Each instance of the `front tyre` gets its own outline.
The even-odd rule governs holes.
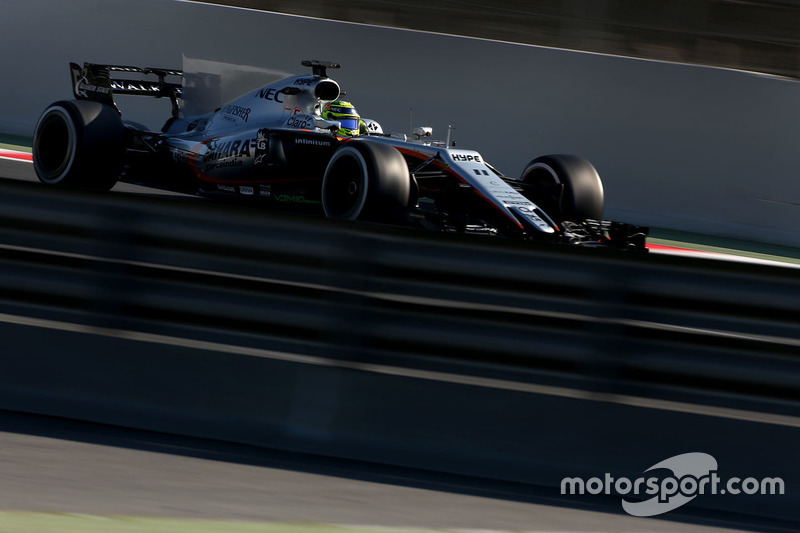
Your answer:
[[[393,147],[375,142],[354,140],[347,142],[334,153],[326,169],[322,185],[322,204],[325,215],[330,218],[348,220],[390,221],[408,205],[410,193],[410,178],[408,168],[402,155]]]
[[[122,171],[124,148],[124,127],[118,112],[110,106],[90,101],[73,100],[54,102],[44,111],[36,126],[33,143],[33,158],[34,168],[40,181],[46,184],[106,191],[115,185]]]
[[[604,208],[604,193],[602,183],[594,166],[587,160],[575,155],[547,155],[535,159],[528,164],[522,174],[523,194],[543,210],[549,216],[557,222],[567,221],[578,222],[589,219],[602,221]]]

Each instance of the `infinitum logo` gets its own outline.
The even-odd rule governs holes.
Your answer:
[[[754,494],[784,495],[784,481],[780,478],[764,478],[760,480],[750,477],[743,479],[736,477],[729,478],[724,482],[717,474],[717,460],[706,453],[692,452],[671,457],[652,466],[644,471],[645,473],[661,469],[670,471],[673,475],[661,476],[641,476],[632,480],[625,477],[615,478],[607,472],[603,478],[595,477],[585,480],[579,477],[564,478],[561,482],[561,494],[593,494],[618,495],[622,496],[622,507],[629,514],[641,517],[654,516],[671,511],[689,502],[699,495]],[[630,501],[624,497],[645,495],[654,497],[641,501]]]

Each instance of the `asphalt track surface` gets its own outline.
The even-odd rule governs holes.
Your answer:
[[[4,158],[0,152],[0,179],[5,178],[31,182],[38,182],[32,163],[27,161]],[[129,193],[152,196],[168,196],[173,197],[182,196],[188,198],[194,198],[183,194],[156,190],[125,183],[119,183],[113,188],[114,192]]]
[[[636,518],[621,513],[618,501],[604,502],[587,509],[576,508],[564,497],[510,484],[493,484],[470,478],[266,450],[225,443],[0,411],[0,510],[119,516],[161,517],[258,522],[321,523],[382,527],[532,531],[733,531],[717,527],[666,520]],[[697,523],[725,525],[725,517],[698,517]]]
[[[259,449],[246,446],[0,411],[0,510],[218,520],[323,523],[402,528],[475,529],[529,531],[713,531],[723,527],[747,527],[715,514],[671,513],[661,519],[637,519],[622,513],[619,499],[598,497],[579,501],[547,489],[485,481],[464,477]],[[31,163],[0,159],[0,177],[36,181]],[[115,192],[159,196],[176,195],[120,183]],[[202,201],[189,196],[186,201]]]

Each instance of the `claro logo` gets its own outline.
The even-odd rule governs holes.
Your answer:
[[[785,486],[782,478],[764,478],[760,480],[750,477],[746,478],[732,477],[724,481],[717,475],[718,466],[715,458],[707,453],[692,452],[671,457],[648,468],[644,472],[653,472],[654,475],[637,477],[633,480],[625,477],[615,478],[607,472],[603,478],[593,477],[586,480],[579,477],[568,477],[561,480],[561,494],[593,494],[618,495],[622,496],[622,507],[629,514],[640,517],[646,517],[658,515],[674,510],[691,501],[699,495],[747,494],[784,495]],[[631,496],[653,496],[641,501],[633,500]],[[655,476],[655,471],[669,471],[670,475]]]
[[[304,116],[291,116],[287,121],[287,126],[290,127],[304,129],[312,129],[314,126],[314,121],[312,117]]]

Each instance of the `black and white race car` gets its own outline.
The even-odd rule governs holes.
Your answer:
[[[645,251],[646,228],[603,220],[604,198],[602,183],[595,168],[587,160],[571,155],[546,155],[530,161],[519,178],[507,177],[488,163],[477,151],[460,149],[430,139],[431,128],[416,128],[412,134],[385,134],[377,121],[359,119],[360,128],[332,119],[328,112],[342,94],[339,84],[326,74],[340,65],[317,61],[302,61],[312,74],[289,77],[244,94],[204,116],[181,116],[182,70],[71,63],[75,99],[56,102],[47,107],[36,125],[33,148],[34,166],[39,179],[47,184],[109,191],[119,180],[174,191],[316,210],[331,218],[399,223],[439,230]],[[170,98],[173,112],[159,133],[123,119],[114,99],[115,94]],[[347,120],[359,118],[353,109]]]

